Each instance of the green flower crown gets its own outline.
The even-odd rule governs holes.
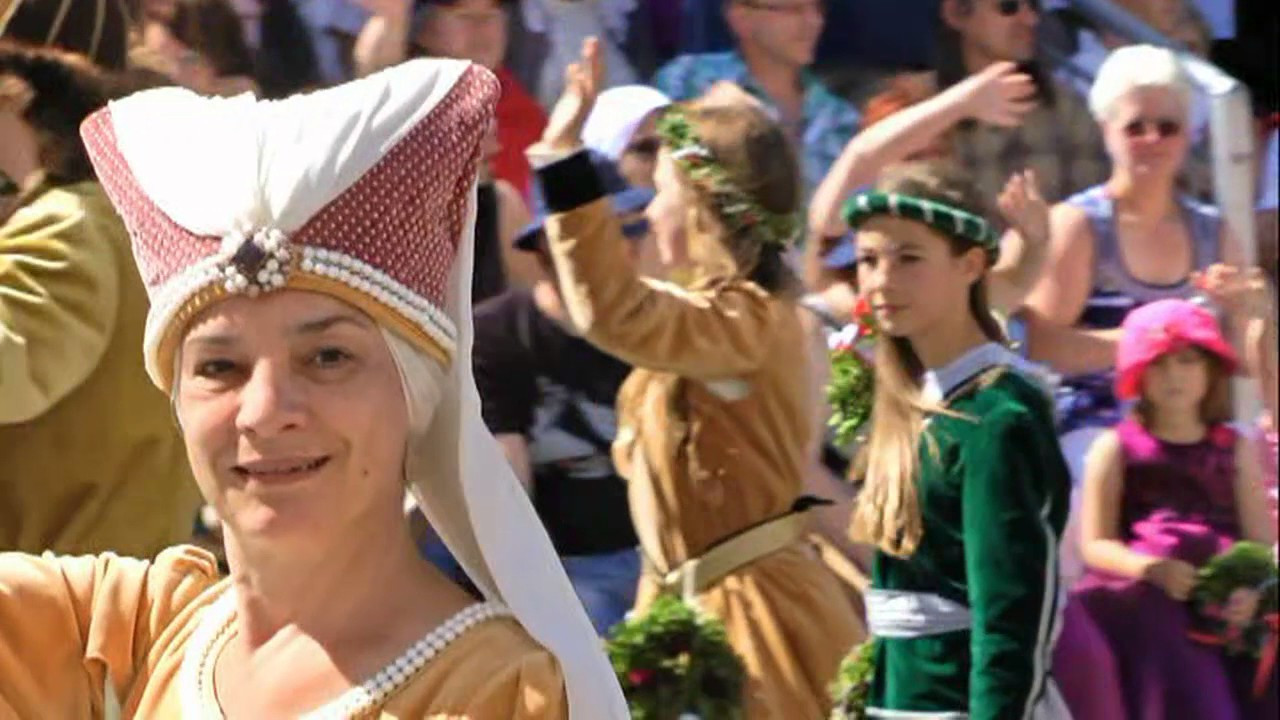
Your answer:
[[[803,224],[800,211],[780,214],[766,209],[731,180],[725,170],[692,127],[685,112],[673,105],[663,113],[657,123],[657,134],[671,152],[671,156],[696,185],[707,194],[721,218],[732,232],[753,234],[761,243],[784,247],[792,245],[801,234]]]
[[[843,211],[844,218],[851,228],[856,228],[872,217],[886,214],[923,223],[942,233],[979,245],[987,252],[989,264],[994,264],[998,258],[1000,249],[999,236],[991,224],[981,217],[949,205],[907,195],[877,192],[865,192],[857,195],[846,202]]]

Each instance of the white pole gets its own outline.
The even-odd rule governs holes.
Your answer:
[[[1216,203],[1223,219],[1243,253],[1242,264],[1250,268],[1257,264],[1257,249],[1255,203],[1256,188],[1255,139],[1249,93],[1243,85],[1214,66],[1193,55],[1183,53],[1181,59],[1196,83],[1208,97],[1210,109],[1209,127]],[[1237,423],[1251,424],[1262,410],[1259,386],[1254,378],[1240,377],[1233,384],[1234,413]],[[1243,354],[1248,349],[1237,348]]]

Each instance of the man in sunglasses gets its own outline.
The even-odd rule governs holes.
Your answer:
[[[859,115],[849,102],[833,93],[809,71],[825,21],[826,0],[725,0],[725,16],[737,49],[728,52],[681,55],[658,71],[652,83],[677,102],[699,96],[717,82],[728,81],[742,87],[766,103],[789,131],[802,155],[804,177],[809,193],[816,187],[857,128]]]
[[[1053,203],[1106,178],[1108,166],[1099,131],[1082,97],[1071,88],[1055,80],[1037,59],[1037,28],[1041,20],[1040,0],[941,0],[938,78],[939,89],[945,88],[997,62],[1015,62],[1036,81],[1038,106],[1024,117],[1020,126],[1008,128],[972,123],[958,129],[955,139],[956,160],[967,169],[985,196],[994,202],[1009,175],[1028,168],[1036,172],[1045,199]]]
[[[609,452],[616,431],[615,398],[631,367],[575,335],[560,296],[543,231],[544,213],[515,240],[516,248],[537,257],[546,274],[529,290],[510,290],[475,307],[474,370],[485,422],[498,440],[517,475],[530,491],[536,508],[597,631],[603,634],[632,607],[640,563],[624,482],[617,474]],[[592,153],[599,177],[612,197],[623,235],[631,242],[633,260],[644,273],[646,252],[651,246],[644,210],[654,193],[652,189],[628,187],[606,157]]]

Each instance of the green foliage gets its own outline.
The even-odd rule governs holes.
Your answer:
[[[841,663],[830,689],[834,705],[828,720],[863,720],[866,716],[866,709],[873,675],[876,644],[874,639],[869,639],[854,648]]]
[[[729,644],[723,625],[717,620],[703,615],[679,598],[664,595],[656,601],[644,616],[627,620],[614,627],[607,644],[608,655],[627,699],[633,720],[675,720],[691,714],[701,720],[739,720],[743,717],[742,702],[745,674],[744,666]]]

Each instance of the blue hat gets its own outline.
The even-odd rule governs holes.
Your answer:
[[[824,266],[829,269],[845,269],[853,266],[857,263],[856,246],[853,238],[853,234],[849,232],[842,236],[837,243],[825,253],[822,259]]]
[[[645,209],[655,196],[654,189],[629,186],[619,173],[615,164],[604,155],[594,151],[588,151],[602,187],[610,196],[616,215],[627,215]],[[525,251],[533,251],[538,249],[543,238],[543,227],[549,214],[540,189],[535,181],[533,189],[532,205],[535,219],[518,233],[513,242],[514,248]],[[623,235],[631,239],[642,236],[648,231],[648,222],[642,219],[625,224],[622,229]]]

